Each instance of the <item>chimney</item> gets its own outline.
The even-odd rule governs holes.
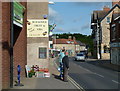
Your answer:
[[[103,11],[109,11],[110,9],[108,6],[104,6],[103,9]]]
[[[112,6],[116,5],[116,4],[120,5],[120,0],[112,0]]]
[[[68,36],[68,39],[72,39],[72,36]]]
[[[76,39],[74,36],[73,38],[74,42]]]

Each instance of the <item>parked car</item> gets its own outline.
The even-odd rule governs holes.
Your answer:
[[[80,60],[85,61],[85,55],[82,53],[80,53],[75,56],[75,61],[79,61]]]

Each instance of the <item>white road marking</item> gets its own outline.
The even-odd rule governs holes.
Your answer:
[[[77,66],[87,71],[97,75],[103,78],[104,78],[104,76],[97,73],[91,71],[87,69],[82,67],[83,66],[78,65],[80,66]]]
[[[89,72],[93,73],[93,72],[87,69],[86,69],[79,65],[78,67],[79,67]]]
[[[115,83],[120,84],[120,83],[114,80],[111,80]]]
[[[79,89],[81,91],[85,91],[80,85],[69,76],[68,77],[69,81],[75,86],[76,86],[78,90]]]
[[[96,73],[93,73],[99,76],[104,78],[104,76]]]

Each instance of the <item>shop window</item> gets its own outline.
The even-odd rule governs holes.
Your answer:
[[[105,45],[104,48],[104,53],[110,53],[110,48]]]
[[[47,48],[39,48],[39,58],[42,59],[46,59],[47,57]]]

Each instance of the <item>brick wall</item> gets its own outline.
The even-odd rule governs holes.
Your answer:
[[[2,46],[2,51],[0,51],[1,52],[3,53],[1,53],[0,52],[0,56],[1,58],[1,54],[2,54],[2,60],[0,60],[0,66],[2,62],[2,72],[1,71],[0,73],[2,73],[2,83],[1,82],[0,80],[0,87],[1,89],[1,85],[2,85],[2,89],[6,89],[10,87],[10,29],[11,31],[10,26],[10,4],[9,2],[5,2],[3,3],[2,4],[2,24],[0,24],[2,29],[0,31],[0,35],[2,31],[2,42],[0,39],[0,46]],[[15,35],[14,39],[15,37],[14,51],[14,76],[16,76],[17,69],[15,67],[17,67],[18,64],[20,64],[22,68],[22,74],[20,75],[24,76],[25,74],[25,64],[27,64],[26,57],[26,25],[25,23],[23,28],[20,28],[14,25],[14,37]],[[26,10],[24,15],[25,15],[24,21],[26,22],[27,16]],[[26,3],[22,2],[22,3],[26,8]],[[1,76],[0,74],[0,79],[1,81]],[[1,2],[0,4],[1,6]]]
[[[14,46],[14,55],[13,53],[14,57],[14,76],[17,76],[17,65],[20,65],[22,69],[21,74],[21,76],[25,76],[25,66],[27,63],[26,57],[27,51],[26,53],[27,49],[27,39],[26,34],[27,36],[26,32],[26,28],[27,16],[27,8],[26,7],[27,3],[25,2],[20,3],[24,6],[25,6],[26,9],[24,15],[24,23],[23,28],[21,28],[17,26],[14,25],[14,37],[15,41]]]
[[[2,43],[1,45],[2,41],[2,25],[1,20],[2,22],[2,16],[1,18],[2,14],[2,4],[0,0],[0,91],[1,91],[2,87]]]
[[[9,88],[10,82],[9,84],[10,80],[10,55],[9,51],[10,37],[10,3],[9,2],[7,3],[2,3],[2,80],[3,84],[2,82],[3,90],[5,88]]]

